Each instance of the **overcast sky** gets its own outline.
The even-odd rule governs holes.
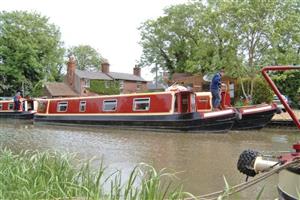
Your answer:
[[[103,57],[109,60],[111,67],[110,71],[132,73],[132,69],[141,56],[142,50],[138,43],[140,38],[139,32],[137,29],[141,23],[148,19],[154,19],[163,14],[163,9],[171,5],[188,2],[185,0],[74,0],[70,1],[66,0],[0,0],[0,10],[5,11],[19,10],[36,11],[45,16],[48,16],[50,22],[55,24],[59,27],[62,34],[62,39],[65,43],[65,47],[82,44],[86,44],[91,46],[97,50]],[[150,75],[149,70],[142,69],[142,76],[148,80],[152,79],[153,75]]]

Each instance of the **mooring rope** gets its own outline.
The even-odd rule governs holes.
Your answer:
[[[190,197],[183,199],[186,200],[217,200],[220,195],[225,194],[229,196],[242,191],[260,182],[277,173],[293,165],[299,167],[299,165],[296,165],[300,163],[300,159],[298,159],[291,162],[283,164],[283,165],[268,172],[266,172],[262,175],[257,178],[250,180],[250,181],[238,184],[228,189],[228,192],[226,189],[208,194],[194,197]],[[270,167],[271,168],[280,163],[278,163]]]

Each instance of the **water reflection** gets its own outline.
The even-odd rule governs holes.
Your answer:
[[[151,164],[157,169],[167,168],[180,173],[178,175],[186,190],[196,195],[209,193],[224,188],[223,174],[231,185],[235,185],[244,181],[245,177],[236,170],[236,164],[239,154],[246,149],[254,149],[265,152],[282,151],[290,150],[290,146],[296,141],[300,139],[300,135],[297,130],[265,129],[259,131],[239,132],[230,132],[226,134],[203,134],[173,133],[143,132],[99,129],[95,128],[78,128],[68,127],[34,126],[31,122],[15,121],[5,121],[1,119],[0,126],[0,146],[10,148],[15,151],[19,151],[24,149],[55,150],[64,152],[77,153],[78,158],[83,159],[88,159],[95,157],[98,163],[103,159],[104,163],[112,169],[121,169],[125,176],[131,171],[136,164],[143,162]],[[253,199],[253,193],[257,195],[262,186],[266,184],[263,199],[274,199],[277,195],[276,185],[277,177],[275,176],[247,191],[240,194],[239,199]]]

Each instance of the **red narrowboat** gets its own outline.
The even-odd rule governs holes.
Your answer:
[[[229,109],[236,109],[236,112],[240,115],[236,119],[232,128],[234,130],[238,130],[259,129],[265,127],[271,120],[275,113],[279,113],[279,110],[275,104],[263,104],[255,105],[240,107],[233,108],[230,104],[230,97],[228,93],[222,92],[222,103],[221,107],[226,110]],[[196,96],[197,112],[209,111],[213,110],[212,109],[212,97],[210,92],[197,92]]]
[[[22,100],[22,101],[19,108],[15,108],[15,104],[13,100],[1,100],[0,103],[0,118],[6,118],[25,119],[33,119],[33,117],[36,111],[35,111],[34,107],[35,102],[32,100]]]
[[[183,91],[170,91],[154,93],[146,93],[117,95],[67,98],[53,99],[42,99],[38,100],[38,107],[37,112],[34,118],[34,123],[59,124],[91,125],[107,127],[120,128],[158,130],[191,131],[205,131],[224,132],[231,129],[235,120],[236,116],[234,109],[229,109],[225,111],[217,112],[196,112],[196,95],[192,92],[187,90]]]

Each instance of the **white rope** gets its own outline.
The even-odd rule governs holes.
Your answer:
[[[298,159],[291,162],[283,164],[283,165],[270,171],[265,173],[257,178],[253,179],[252,180],[247,182],[241,183],[232,187],[227,190],[223,190],[219,191],[204,195],[194,197],[190,197],[183,199],[186,200],[214,200],[218,199],[219,196],[226,193],[227,195],[231,195],[244,190],[260,182],[277,173],[293,165],[299,167],[299,166],[300,160]],[[269,168],[273,168],[273,165],[272,167]]]

